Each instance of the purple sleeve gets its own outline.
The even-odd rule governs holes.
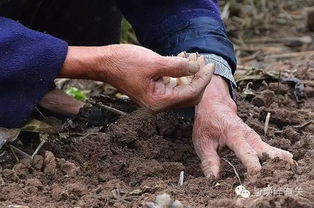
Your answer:
[[[46,34],[31,30],[25,27],[19,23],[4,17],[0,17],[0,105],[0,127],[16,127],[21,124],[31,113],[45,93],[53,87],[53,82],[61,69],[67,53],[68,47],[67,43],[63,41]]]
[[[236,60],[232,44],[226,34],[224,24],[220,16],[220,11],[217,0],[149,0],[130,0],[126,1],[120,0],[116,0],[124,15],[130,22],[134,28],[140,42],[143,46],[151,49],[163,55],[176,55],[182,51],[195,52],[218,55],[226,60],[234,73],[236,66]]]

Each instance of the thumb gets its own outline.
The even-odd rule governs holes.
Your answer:
[[[191,61],[185,58],[174,56],[176,57],[172,57],[168,56],[170,57],[163,57],[162,62],[162,67],[157,71],[157,75],[160,77],[167,76],[173,77],[177,77],[188,76],[196,74],[200,69],[200,65],[195,61]]]
[[[174,99],[177,106],[178,107],[184,107],[198,104],[200,100],[205,89],[211,80],[213,72],[214,72],[215,66],[214,64],[207,64],[206,66],[202,67],[192,80],[190,84],[186,85],[176,86],[174,89],[174,94],[173,99]]]

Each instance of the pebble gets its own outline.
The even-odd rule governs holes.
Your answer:
[[[171,206],[171,208],[184,208],[183,204],[179,201],[177,200],[175,200]]]
[[[168,207],[172,204],[172,200],[170,196],[171,195],[169,195],[165,193],[164,194],[158,195],[155,200],[155,201],[159,206],[164,207]]]

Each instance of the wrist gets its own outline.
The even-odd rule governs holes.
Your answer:
[[[73,46],[69,46],[68,48],[68,52],[61,71],[58,76],[59,77],[65,78],[82,79],[88,79],[99,80],[99,71],[101,60],[103,59],[102,48],[104,47],[85,47]]]
[[[224,78],[219,75],[213,75],[212,79],[210,83],[206,88],[203,95],[202,99],[200,103],[202,105],[208,106],[210,104],[215,102],[224,103],[230,106],[234,109],[236,109],[236,105],[235,101],[231,98],[229,88],[229,86],[227,82]]]

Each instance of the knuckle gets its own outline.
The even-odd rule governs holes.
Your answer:
[[[282,154],[283,158],[292,159],[293,158],[293,154],[290,153],[290,152],[283,150],[281,151],[283,151]]]
[[[166,109],[168,106],[169,108],[169,99],[165,98],[167,97],[157,95],[159,96],[152,96],[146,99],[145,106],[154,112],[159,112]]]
[[[251,168],[251,173],[259,173],[261,171],[262,167],[260,166],[255,166]]]
[[[245,152],[243,152],[243,155],[247,155],[249,158],[253,160],[253,159],[258,157],[258,153],[252,149],[249,149]]]
[[[159,63],[162,68],[180,68],[178,67],[182,66],[182,61],[179,61],[181,60],[175,57],[161,57],[163,58],[159,60]]]

